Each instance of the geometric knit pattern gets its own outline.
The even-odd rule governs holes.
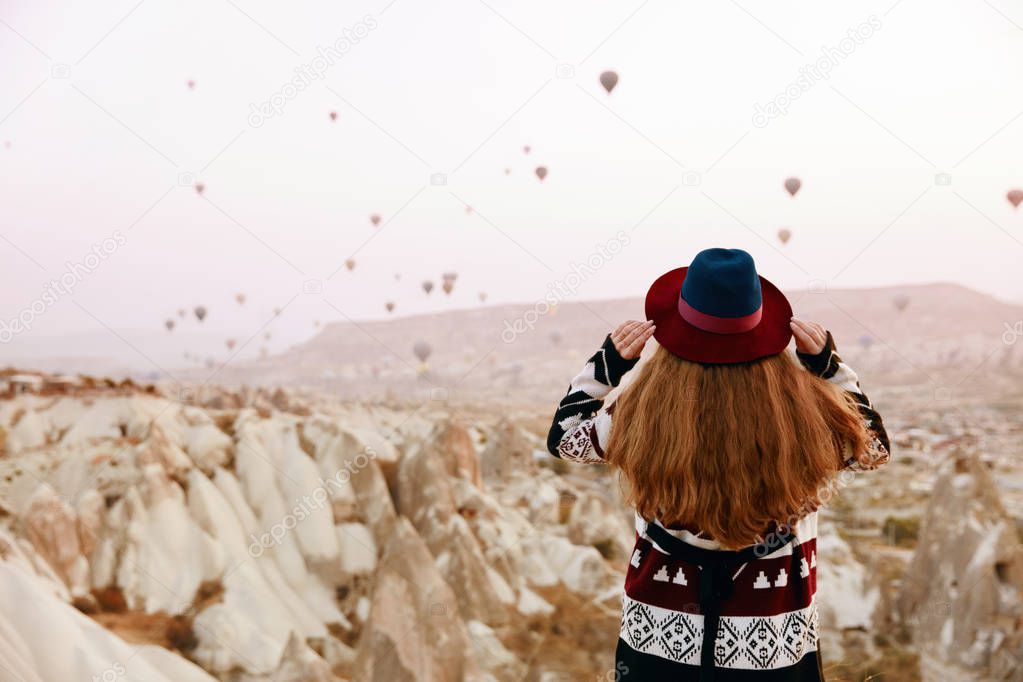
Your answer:
[[[715,659],[717,667],[750,670],[764,670],[782,668],[795,665],[806,655],[817,651],[819,620],[816,603],[812,601],[809,606],[795,611],[766,616],[722,616],[715,642]],[[704,615],[649,605],[625,596],[623,600],[623,618],[620,636],[633,650],[667,659],[678,664],[699,665],[701,657]]]

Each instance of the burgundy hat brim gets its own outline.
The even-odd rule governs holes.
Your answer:
[[[761,320],[754,328],[746,332],[731,334],[708,332],[691,325],[681,315],[678,308],[679,297],[688,267],[683,267],[668,272],[661,276],[651,285],[645,300],[646,319],[654,321],[656,327],[654,338],[671,353],[686,360],[710,364],[730,364],[748,362],[782,352],[788,345],[792,337],[790,322],[792,315],[791,306],[784,294],[767,279],[760,277],[763,308]]]

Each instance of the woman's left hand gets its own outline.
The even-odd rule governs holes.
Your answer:
[[[646,343],[655,331],[655,325],[649,320],[644,322],[629,320],[619,325],[611,334],[611,338],[616,350],[623,359],[631,360],[639,357]]]
[[[790,325],[796,341],[796,347],[797,351],[809,355],[818,355],[824,348],[827,341],[827,330],[819,323],[803,321],[792,317]]]

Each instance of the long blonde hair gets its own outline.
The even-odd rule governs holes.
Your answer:
[[[802,369],[788,351],[750,363],[730,365],[703,365],[683,360],[658,347],[633,383],[624,389],[614,406],[614,421],[607,450],[607,462],[619,469],[627,484],[626,497],[645,519],[697,528],[725,548],[734,549],[752,544],[774,524],[784,524],[819,507],[822,488],[838,470],[848,449],[858,457],[866,451],[868,433],[854,404],[840,389]]]

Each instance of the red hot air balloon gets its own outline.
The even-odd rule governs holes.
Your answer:
[[[202,322],[205,318],[207,314],[207,309],[203,306],[198,306],[194,309],[194,313],[199,322]]]
[[[535,169],[535,173],[541,182],[544,180],[548,173],[548,169],[544,166],[539,166]]]
[[[385,308],[389,314],[390,313],[395,309],[395,304],[396,303],[389,301],[385,303]]]
[[[793,198],[800,189],[802,184],[800,179],[795,177],[789,177],[784,182],[784,186],[786,190]]]
[[[237,343],[235,339],[229,339],[227,340],[226,340],[225,344],[229,350],[233,350],[235,348],[236,344]]]
[[[196,84],[194,80],[188,80],[186,84],[187,84],[188,89],[193,90],[194,90]]]
[[[1018,208],[1021,203],[1023,203],[1023,190],[1019,189],[1012,189],[1006,195],[1008,200],[1013,206],[1014,208]]]
[[[246,297],[244,293],[236,293],[235,298],[236,302],[240,305],[244,305],[245,301],[246,301]]]
[[[599,78],[601,84],[608,93],[609,95],[617,85],[619,78],[617,73],[609,70],[602,73]]]
[[[381,221],[381,218],[379,214],[371,214],[370,221],[374,227],[378,227]]]
[[[777,235],[782,244],[787,244],[790,239],[792,235],[791,230],[786,228],[782,228],[778,230]]]
[[[205,187],[204,183],[199,182],[195,184],[195,189],[198,194],[201,195],[204,193]]]
[[[331,111],[329,114],[331,121],[336,121],[339,114],[335,111]]]
[[[426,280],[421,285],[426,294],[429,295],[433,289],[434,285],[432,281]]]
[[[525,145],[523,148],[523,150],[524,154],[528,155],[531,151],[531,147],[529,145]]]

